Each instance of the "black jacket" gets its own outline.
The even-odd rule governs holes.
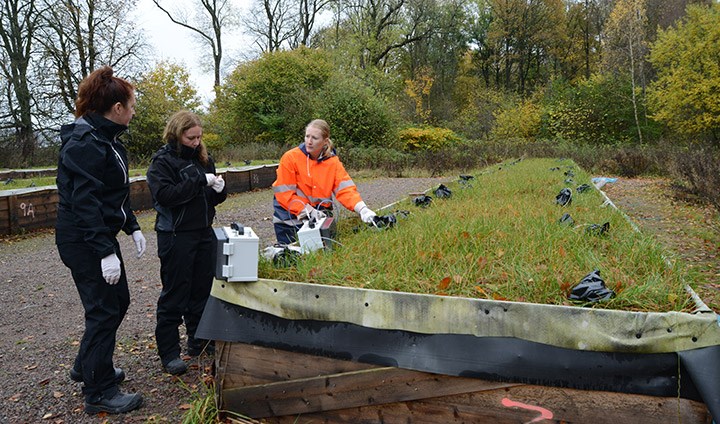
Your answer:
[[[206,173],[216,173],[213,160],[209,158],[208,166],[203,166],[198,160],[196,151],[184,147],[180,156],[175,148],[166,143],[153,157],[147,173],[147,181],[151,191],[157,213],[155,230],[161,232],[187,231],[208,228],[212,225],[215,214],[215,206],[224,201],[228,195],[225,187],[219,194],[207,186]]]
[[[98,114],[88,113],[71,124],[63,125],[60,132],[62,144],[59,156],[57,176],[56,180],[59,198],[56,229],[56,244],[71,242],[87,242],[96,252],[100,258],[114,253],[115,237],[121,229],[128,234],[140,229],[129,203],[129,182],[127,153],[122,143],[118,138],[128,127],[115,123]]]

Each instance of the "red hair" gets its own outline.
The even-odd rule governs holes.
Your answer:
[[[134,86],[130,83],[122,78],[114,77],[112,68],[107,65],[94,71],[90,74],[79,84],[77,98],[75,101],[75,117],[77,118],[84,115],[89,112],[94,112],[102,115],[109,111],[113,105],[119,102],[125,106],[134,94]]]

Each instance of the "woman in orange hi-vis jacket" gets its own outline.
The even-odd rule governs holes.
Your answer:
[[[296,240],[297,232],[302,225],[303,220],[320,219],[331,213],[333,205],[333,196],[345,207],[359,214],[363,222],[372,223],[376,214],[365,203],[358,192],[355,184],[336,155],[330,137],[330,127],[324,120],[316,119],[309,123],[305,131],[304,143],[286,152],[281,158],[277,172],[277,180],[273,183],[274,199],[274,211],[273,222],[277,240],[281,244],[290,244]]]

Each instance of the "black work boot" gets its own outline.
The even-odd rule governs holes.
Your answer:
[[[141,406],[143,401],[142,396],[138,393],[124,393],[118,390],[111,396],[103,396],[98,400],[93,402],[85,401],[85,412],[88,414],[95,414],[103,412],[110,414],[116,414],[129,412]]]
[[[115,367],[113,372],[115,373],[113,382],[116,384],[119,384],[125,380],[125,373],[121,368]],[[82,373],[78,371],[71,367],[69,374],[71,380],[77,382],[83,382]]]
[[[187,370],[187,364],[181,358],[177,357],[168,362],[163,364],[163,369],[168,373],[174,375],[179,375],[184,374]]]

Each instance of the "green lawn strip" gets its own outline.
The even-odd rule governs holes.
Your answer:
[[[53,176],[51,177],[42,177],[27,179],[15,179],[0,181],[0,190],[12,190],[36,187],[54,186],[56,183],[55,177]]]
[[[332,251],[303,256],[296,268],[278,269],[267,263],[260,264],[260,277],[377,289],[553,304],[576,305],[567,298],[571,290],[591,271],[598,268],[606,285],[618,294],[614,299],[595,305],[602,308],[645,311],[690,310],[689,299],[684,290],[684,281],[690,281],[687,271],[676,261],[666,261],[666,253],[651,237],[634,231],[622,214],[611,207],[601,207],[604,198],[593,188],[581,194],[576,191],[577,186],[590,182],[590,176],[568,160],[532,159],[498,165],[476,172],[470,186],[451,184],[452,196],[448,199],[434,199],[430,208],[415,207],[409,199],[393,207],[410,211],[410,215],[389,231],[366,230],[358,220],[348,219],[341,223],[338,238],[340,243]],[[555,204],[555,196],[566,186],[573,191],[572,205],[564,207]],[[602,236],[588,234],[589,225],[610,222],[610,232]],[[558,220],[567,211],[576,222],[571,226],[560,224]],[[568,169],[574,172],[573,181],[566,183]],[[364,230],[354,232],[350,230],[359,227]]]
[[[38,187],[54,186],[56,183],[56,176],[50,176],[48,177],[41,177],[25,179],[16,179],[0,181],[0,190],[11,190]],[[228,162],[224,162],[216,164],[218,170],[233,168],[241,168],[249,166],[256,166],[274,164],[278,162],[275,160],[255,160],[250,161],[250,165],[246,165],[244,161],[231,162],[228,166]],[[127,172],[131,178],[145,176],[148,168],[132,168]]]

